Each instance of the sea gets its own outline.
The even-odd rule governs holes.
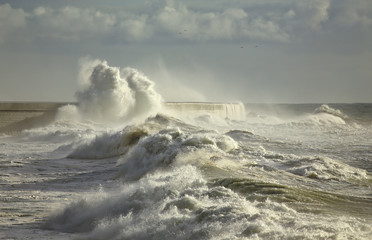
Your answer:
[[[15,134],[0,134],[0,239],[222,239],[372,239],[372,104],[281,104],[179,103],[179,107],[161,107],[162,100],[147,77],[135,69],[110,67],[105,61],[96,62],[85,68],[87,85],[76,93],[78,104],[62,106],[53,120],[44,126],[21,130]]]

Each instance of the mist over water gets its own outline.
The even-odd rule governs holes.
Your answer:
[[[166,104],[154,89],[154,84],[143,74],[136,69],[112,67],[105,61],[92,60],[83,62],[80,76],[81,88],[76,94],[77,104],[62,107],[53,123],[43,127],[23,131],[17,136],[0,136],[1,188],[0,237],[11,239],[173,239],[369,239],[372,233],[372,197],[371,193],[372,149],[372,104],[339,105],[315,104],[291,105],[184,103]]]

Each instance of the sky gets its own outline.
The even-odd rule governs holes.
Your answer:
[[[182,1],[144,0],[10,0],[0,0],[0,101],[75,101],[75,93],[79,88],[78,78],[81,61],[88,58],[106,60],[110,66],[136,68],[154,82],[157,90],[166,101],[198,101],[262,103],[337,103],[372,102],[372,0],[186,0]]]

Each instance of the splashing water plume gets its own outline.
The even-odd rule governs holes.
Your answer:
[[[142,119],[153,113],[158,111],[161,106],[163,101],[161,96],[154,90],[154,83],[149,80],[146,76],[137,70],[129,67],[121,69],[117,67],[109,66],[106,61],[96,60],[83,60],[81,66],[81,70],[79,79],[82,84],[82,89],[75,94],[78,102],[78,106],[70,106],[63,107],[60,111],[60,115],[63,118],[78,114],[77,119],[89,120],[100,123],[113,123],[115,124]]]

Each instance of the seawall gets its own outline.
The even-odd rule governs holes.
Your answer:
[[[73,103],[62,102],[58,103],[54,102],[0,102],[0,133],[13,134],[25,129],[43,126],[53,121],[59,107],[69,104],[77,104]],[[216,115],[223,118],[229,118],[235,120],[239,120],[244,119],[244,108],[243,104],[237,103],[216,103],[194,102],[166,102],[164,105],[165,110],[178,114],[196,115],[205,114]]]
[[[165,109],[173,112],[177,114],[197,115],[206,114],[214,115],[223,118],[228,118],[234,120],[243,120],[245,117],[245,112],[244,105],[240,103],[219,103],[197,102],[165,102]]]
[[[69,103],[61,103],[39,102],[0,102],[0,133],[12,134],[24,129],[28,129],[45,125],[53,121],[58,108]]]

